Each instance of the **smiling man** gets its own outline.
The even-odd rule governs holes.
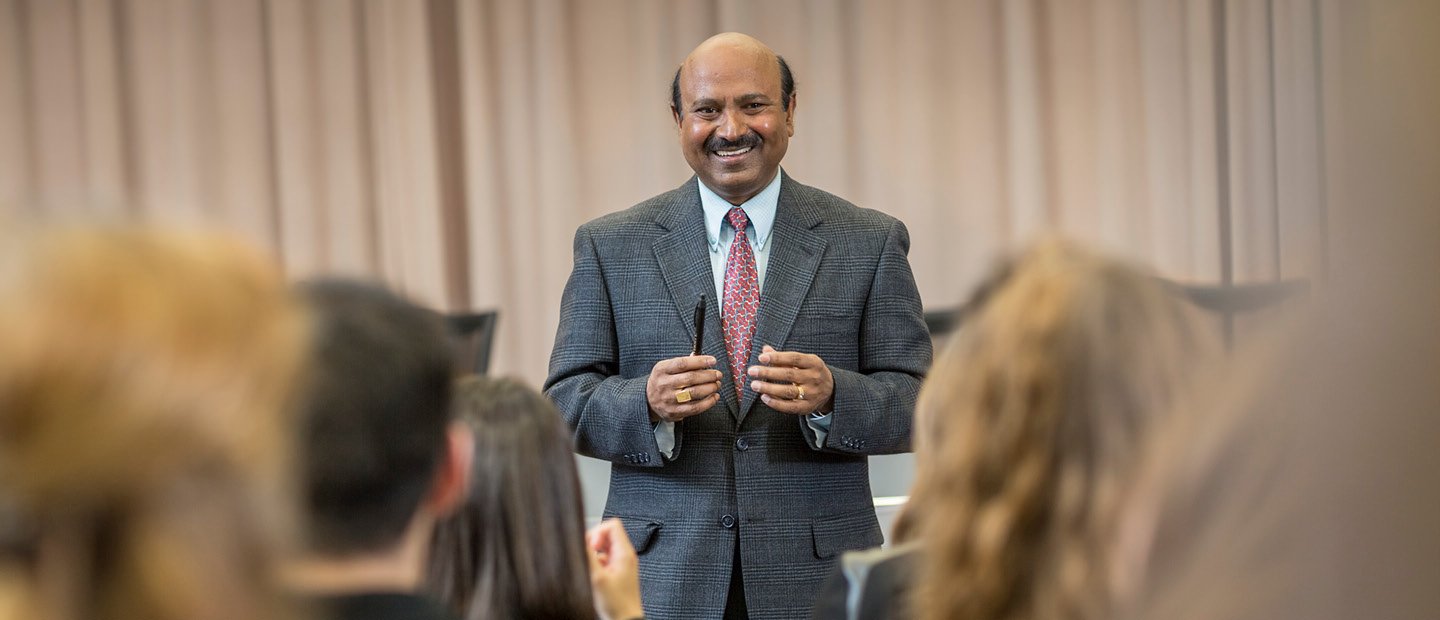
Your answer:
[[[867,455],[908,452],[915,395],[931,357],[931,346],[908,258],[909,235],[900,221],[796,182],[779,168],[795,129],[797,101],[793,76],[784,60],[752,37],[728,32],[703,42],[687,57],[672,81],[672,110],[684,157],[697,175],[673,190],[581,226],[574,239],[574,268],[566,287],[546,389],[573,428],[578,452],[613,463],[606,515],[621,517],[640,556],[643,600],[650,618],[791,618],[807,616],[814,592],[840,552],[882,543],[868,482]],[[694,309],[703,297],[705,305],[698,341]]]

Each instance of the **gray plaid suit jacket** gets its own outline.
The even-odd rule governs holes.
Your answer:
[[[857,206],[784,176],[751,358],[765,345],[819,355],[829,366],[835,379],[835,407],[825,449],[812,448],[813,431],[801,416],[781,414],[765,406],[747,386],[738,403],[719,321],[699,193],[694,178],[677,189],[580,226],[574,239],[574,267],[563,295],[559,327],[545,388],[574,432],[577,452],[613,463],[605,515],[621,518],[640,556],[643,598],[648,618],[719,618],[724,608],[735,546],[740,543],[747,605],[752,618],[807,618],[816,591],[841,551],[878,546],[883,540],[873,507],[866,455],[909,452],[912,415],[918,389],[933,352],[908,259],[909,233],[896,218]],[[644,388],[656,361],[688,354],[693,341],[693,306],[701,294],[709,296],[703,353],[716,357],[722,373],[722,400],[714,409],[677,423],[674,460],[666,460],[657,449]]]

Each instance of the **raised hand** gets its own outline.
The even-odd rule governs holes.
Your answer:
[[[638,557],[619,519],[607,519],[586,533],[586,546],[589,562],[592,593],[597,614],[603,620],[628,620],[640,618],[644,615],[639,586]]]

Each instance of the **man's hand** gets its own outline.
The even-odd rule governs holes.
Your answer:
[[[749,366],[748,371],[752,388],[766,405],[779,412],[800,415],[821,411],[828,412],[833,410],[834,379],[828,367],[820,357],[806,353],[778,351],[766,344],[759,358],[760,364]]]
[[[712,369],[717,360],[711,356],[700,355],[673,358],[660,361],[653,368],[647,381],[646,392],[652,422],[665,421],[674,422],[706,411],[718,403],[722,372]]]
[[[607,519],[588,531],[586,535],[586,549],[589,560],[591,587],[597,615],[603,620],[626,620],[642,618],[644,614],[640,594],[637,555],[620,521],[616,519]]]

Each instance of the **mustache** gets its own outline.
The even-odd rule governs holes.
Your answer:
[[[728,140],[717,136],[713,136],[708,139],[705,144],[707,151],[732,150],[748,147],[758,147],[762,140],[756,133],[750,132],[735,140]]]

